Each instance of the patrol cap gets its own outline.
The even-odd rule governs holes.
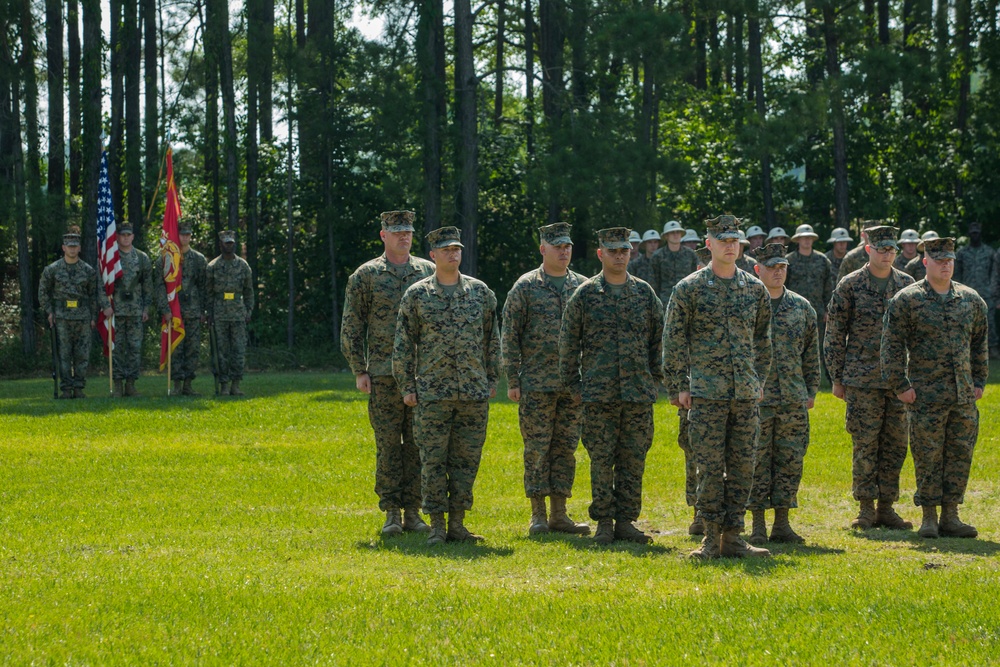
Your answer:
[[[121,224],[118,228],[118,234],[127,234],[134,235],[133,226],[130,222],[126,222]]]
[[[573,244],[570,234],[571,234],[572,224],[565,222],[559,222],[548,225],[539,228],[539,235],[541,240],[551,245],[558,245]]]
[[[833,230],[830,238],[826,243],[847,242],[851,242],[853,239],[846,228],[839,227]]]
[[[971,222],[968,226],[968,233],[977,232],[981,232],[982,228],[980,222]]]
[[[692,229],[689,229],[685,231],[684,235],[681,239],[680,243],[695,242],[700,242],[700,238],[696,231]]]
[[[740,244],[746,246],[750,245],[749,241],[743,230],[738,230],[739,240]]]
[[[746,235],[747,239],[749,239],[758,236],[766,236],[766,234],[761,227],[757,225],[753,225],[746,230]]]
[[[890,226],[883,225],[870,228],[867,230],[868,236],[868,244],[874,248],[890,247],[899,249],[897,241],[898,228]]]
[[[387,211],[380,214],[382,230],[389,232],[415,232],[413,224],[415,219],[415,212],[406,210],[398,210],[396,211]]]
[[[428,242],[431,250],[453,246],[464,247],[460,240],[461,236],[460,231],[457,227],[451,226],[446,226],[433,230],[425,236]]]
[[[235,231],[229,230],[224,230],[219,233],[219,238],[222,243],[235,243],[236,239],[236,235]]]
[[[641,243],[642,239],[639,233],[634,230],[630,232],[629,239],[630,244],[633,243]]]
[[[624,227],[616,227],[602,229],[597,231],[600,247],[608,249],[631,249],[630,234],[635,232]]]
[[[754,258],[761,264],[767,267],[772,267],[778,264],[789,264],[789,260],[785,257],[786,251],[786,247],[780,243],[769,243],[758,248],[754,252]]]
[[[190,222],[178,223],[178,234],[189,235],[193,233],[193,226]]]
[[[814,231],[812,226],[808,224],[802,224],[797,227],[795,233],[790,240],[794,242],[796,239],[810,237],[814,239],[820,237]]]
[[[924,241],[940,238],[937,232],[932,230],[930,230],[921,235],[921,241],[917,245],[917,251],[923,253],[924,251]]]
[[[767,236],[766,240],[769,241],[772,239],[781,237],[787,239],[788,235],[782,227],[775,227],[770,230]]]
[[[872,219],[868,220],[865,220],[862,225],[862,230],[866,231],[872,228],[880,226],[884,226],[884,221],[879,219]]]
[[[926,256],[935,260],[952,259],[956,259],[955,246],[955,239],[950,237],[938,238],[925,240],[924,245]]]
[[[700,247],[695,252],[697,257],[700,264],[704,265],[708,265],[711,260],[711,250],[707,247]]]
[[[715,218],[706,220],[706,229],[709,235],[718,240],[731,239],[739,239],[739,228],[741,221],[733,215],[720,215]]]
[[[642,242],[651,241],[661,241],[661,235],[654,229],[650,229],[643,233],[642,238]]]
[[[920,237],[916,231],[912,229],[907,229],[902,232],[899,239],[899,243],[917,243],[920,241]]]
[[[66,233],[63,236],[63,245],[70,246],[81,246],[81,237],[79,227],[73,225],[68,228]]]
[[[673,232],[679,231],[684,232],[681,223],[675,220],[671,220],[664,225],[662,234],[664,235]]]

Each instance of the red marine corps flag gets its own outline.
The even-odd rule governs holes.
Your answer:
[[[167,178],[166,197],[166,204],[160,242],[163,274],[170,313],[170,317],[163,317],[161,340],[160,370],[168,369],[168,387],[169,385],[169,359],[185,334],[178,296],[182,283],[178,223],[180,216],[180,207],[172,168],[172,149],[168,147],[166,155]]]

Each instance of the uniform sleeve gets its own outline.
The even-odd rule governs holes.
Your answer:
[[[209,263],[206,267],[206,288],[204,293],[205,307],[205,311],[208,318],[211,319],[214,317],[214,307],[215,303],[214,286],[215,279],[213,266]]]
[[[989,370],[988,323],[988,305],[980,299],[975,312],[970,345],[970,357],[973,383],[975,387],[984,388],[987,382]]]
[[[818,318],[822,318],[827,312],[828,307],[835,285],[835,277],[831,262],[824,257],[824,273],[821,310],[816,313]]]
[[[416,313],[416,304],[415,293],[414,289],[409,289],[403,296],[398,313],[392,359],[393,374],[402,396],[417,393],[415,372],[416,368],[416,345],[419,338],[419,325]]]
[[[841,382],[846,361],[846,349],[848,325],[853,313],[853,297],[841,282],[833,293],[830,301],[827,326],[823,343],[823,351],[827,368],[831,381],[835,383]]]
[[[650,337],[648,343],[649,354],[648,365],[652,376],[657,385],[662,385],[664,378],[662,363],[662,353],[664,322],[664,312],[662,303],[654,291],[649,294],[651,303],[649,308],[651,321],[650,326]]]
[[[38,293],[39,304],[42,311],[49,315],[53,315],[54,311],[52,301],[52,296],[54,285],[54,273],[50,267],[46,267],[43,271],[39,282]]]
[[[363,275],[356,271],[348,280],[341,326],[341,351],[353,374],[358,375],[367,371],[365,352],[365,345],[367,338],[367,324],[369,319],[370,305],[370,291]]]
[[[496,315],[497,299],[492,290],[487,289],[486,308],[484,315],[483,346],[488,385],[491,391],[496,390],[500,369],[500,333]]]
[[[665,321],[662,330],[661,357],[662,378],[670,399],[674,398],[682,391],[690,390],[689,374],[690,370],[690,304],[687,290],[674,289],[666,309]]]
[[[243,301],[246,311],[245,315],[249,319],[254,309],[255,303],[255,293],[253,281],[252,270],[248,263],[243,263],[243,283],[242,287],[243,295]]]
[[[581,380],[580,369],[581,365],[580,360],[582,348],[581,344],[583,321],[581,291],[579,287],[567,303],[560,327],[559,348],[559,371],[562,384],[575,393],[580,391]]]
[[[211,294],[208,290],[208,285],[207,281],[208,275],[208,264],[204,257],[200,257],[198,263],[196,288],[201,298],[202,310],[203,315],[209,315],[209,307],[212,302]]]
[[[91,310],[91,319],[96,320],[98,312],[111,307],[111,302],[101,282],[97,280],[97,272],[91,267],[87,275],[88,286],[84,292],[94,295],[95,299],[90,302],[89,306]]]
[[[149,259],[148,255],[141,255],[142,261],[141,272],[142,270],[142,304],[143,314],[147,313],[150,305],[153,305],[155,297],[154,286],[154,282],[155,278],[151,260]]]
[[[908,390],[911,386],[906,373],[907,354],[906,333],[909,329],[908,316],[909,304],[897,295],[890,300],[883,319],[880,353],[880,359],[883,380],[888,382],[890,390],[898,395]]]
[[[661,291],[661,281],[662,271],[661,250],[658,250],[651,259],[652,285],[656,294],[662,298]]]
[[[959,251],[956,255],[953,280],[960,283],[965,283],[964,273],[965,263],[965,258],[964,247],[963,250]]]
[[[516,283],[508,294],[504,305],[502,314],[501,353],[503,369],[506,376],[509,389],[520,389],[521,341],[525,319],[525,311],[526,305],[523,296],[523,289]]]
[[[814,398],[818,391],[821,376],[817,316],[816,312],[810,305],[807,309],[807,321],[805,329],[805,336],[801,364],[803,377],[809,398]],[[828,272],[832,277],[832,270]]]
[[[754,331],[754,366],[762,387],[768,376],[772,360],[771,333],[771,311],[768,292],[761,285],[761,294],[758,300],[757,316]]]
[[[169,317],[170,313],[167,298],[166,284],[163,278],[163,266],[164,258],[162,255],[155,260],[155,267],[152,272],[153,284],[153,289],[156,308],[161,317]]]

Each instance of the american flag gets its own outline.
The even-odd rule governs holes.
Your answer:
[[[109,297],[113,295],[116,279],[123,275],[119,252],[115,219],[108,169],[107,151],[103,151],[98,191],[97,237],[99,271],[105,292]],[[115,329],[114,324],[114,315],[107,319],[102,310],[98,316],[98,330],[102,338],[104,356],[108,356],[114,348]]]

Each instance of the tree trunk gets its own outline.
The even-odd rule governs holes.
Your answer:
[[[67,0],[68,97],[69,158],[70,166],[70,195],[82,195],[81,180],[82,166],[81,137],[82,133],[81,124],[82,115],[81,106],[81,50],[79,20],[79,7],[78,0]]]
[[[263,15],[262,0],[247,0],[247,83],[246,106],[247,111],[246,134],[246,193],[245,197],[246,225],[246,258],[254,276],[258,276],[258,201],[257,197],[258,185],[258,144],[259,102],[261,96],[270,96],[270,90],[263,91],[261,87],[261,65],[268,56],[260,51],[263,46]]]
[[[33,356],[37,345],[34,318],[34,287],[29,252],[28,221],[25,187],[24,158],[22,148],[19,84],[16,77],[11,77],[10,89],[4,82],[4,93],[9,92],[10,110],[2,109],[3,115],[8,116],[10,120],[10,128],[3,128],[0,123],[0,130],[5,136],[0,144],[9,143],[4,149],[3,154],[10,150],[10,168],[6,169],[8,178],[13,181],[15,200],[16,237],[18,262],[18,274],[20,293],[20,328],[22,343],[22,354]],[[7,155],[0,154],[0,159],[6,162]],[[13,68],[14,63],[8,61],[7,65]]]
[[[39,242],[49,236],[47,223],[48,217],[44,214],[45,203],[43,199],[41,183],[41,157],[39,125],[38,73],[36,67],[35,33],[31,0],[22,0],[20,20],[21,51],[20,58],[20,78],[24,93],[24,123],[27,152],[26,159],[22,158],[21,163],[27,182],[27,200],[33,234],[35,238],[35,255],[39,254]],[[37,265],[37,258],[35,266],[29,263],[28,269],[32,276],[40,276],[42,266]]]
[[[845,127],[841,85],[841,71],[839,59],[839,36],[836,25],[836,17],[832,4],[828,2],[823,5],[823,29],[826,59],[826,67],[830,85],[830,101],[834,142],[834,198],[836,227],[847,227],[850,219],[849,206],[848,174]]]
[[[229,26],[229,13],[228,0],[206,0],[206,16],[210,39],[205,41],[214,49],[219,71],[219,80],[223,109],[225,161],[226,165],[227,209],[227,227],[235,231],[239,229],[240,218],[239,203],[238,144],[236,132],[236,108],[233,71],[231,36]]]
[[[143,198],[141,149],[143,143],[140,95],[141,83],[140,63],[142,59],[140,29],[138,18],[138,4],[141,0],[124,0],[124,57],[125,91],[125,151],[127,219],[133,225],[136,245],[141,249],[148,249],[143,207]]]
[[[949,13],[949,0],[936,0],[935,31],[936,52],[935,56],[938,80],[941,86],[946,89],[950,82],[951,59],[950,54]],[[964,0],[956,0],[956,32],[961,29],[958,24],[959,18],[958,14],[963,11],[961,6]],[[955,34],[960,42],[961,37]]]
[[[101,0],[82,0],[83,21],[82,76],[82,239],[81,257],[88,263],[96,267],[97,248],[96,243],[97,194],[101,159],[101,85],[103,53],[103,41],[101,31]]]
[[[159,175],[160,160],[159,155],[159,128],[157,96],[157,29],[156,0],[140,0],[140,11],[144,34],[143,57],[143,67],[145,106],[144,129],[145,134],[144,185],[144,210],[149,212],[152,208],[154,194]]]
[[[271,92],[273,85],[275,17],[275,7],[274,0],[257,0],[260,4],[260,18],[262,26],[260,37],[261,41],[259,52],[261,58],[258,100],[259,112],[260,144],[270,144],[273,140],[273,97]]]
[[[454,0],[455,22],[455,86],[457,129],[459,138],[458,155],[459,188],[457,209],[459,222],[465,247],[462,254],[461,270],[464,274],[474,277],[478,274],[478,250],[477,243],[478,221],[478,196],[477,81],[473,51],[473,18],[470,0]]]
[[[722,53],[720,48],[719,29],[719,18],[716,10],[711,10],[707,16],[708,26],[708,34],[709,56],[710,63],[709,68],[709,80],[712,87],[717,88],[721,82],[722,66]]]
[[[524,0],[524,19],[525,25],[524,32],[525,54],[526,105],[525,131],[526,139],[526,149],[529,163],[533,160],[535,151],[534,142],[535,95],[534,90],[534,65],[535,55],[534,34],[535,30],[533,8],[531,0]]]
[[[956,128],[958,132],[956,151],[956,158],[960,163],[972,157],[966,153],[971,86],[971,74],[973,67],[972,41],[973,37],[973,12],[971,0],[957,0],[956,5],[955,23],[957,47],[957,57],[958,97],[956,115]],[[960,210],[965,210],[963,177],[960,169],[955,185],[955,196]]]
[[[738,10],[734,20],[735,28],[734,67],[735,71],[734,78],[734,88],[737,92],[738,96],[743,96],[745,92],[744,88],[745,84],[745,67],[744,34],[745,16],[743,10]]]
[[[763,79],[763,71],[759,6],[757,0],[751,0],[748,18],[748,47],[750,86],[753,92],[756,113],[758,117],[758,128],[763,128],[766,120],[766,101],[764,96]],[[770,229],[777,225],[777,220],[774,208],[773,198],[770,154],[766,151],[762,151],[760,160],[761,174],[761,189],[764,208],[766,229]]]
[[[218,235],[223,229],[221,209],[221,176],[219,154],[218,66],[217,52],[215,48],[205,48],[205,75],[206,117],[204,166],[211,193],[213,232],[211,242],[213,249],[217,247]],[[202,21],[202,32],[207,45],[210,33],[207,17]]]
[[[562,142],[561,132],[564,104],[563,98],[565,94],[563,46],[566,38],[565,23],[565,9],[563,0],[539,0],[540,26],[540,46],[539,53],[542,72],[542,104],[547,133],[550,139],[549,154],[555,156],[560,155]],[[550,172],[548,183],[548,202],[547,223],[557,222],[560,217],[562,195],[558,177]]]
[[[708,84],[707,69],[707,42],[708,32],[707,11],[704,0],[695,3],[695,76],[694,74],[695,87],[701,90],[706,89]]]
[[[125,0],[110,0],[110,80],[111,84],[110,135],[108,142],[108,164],[113,204],[116,220],[124,221],[123,202],[124,148],[124,78],[125,50],[123,30],[124,24],[122,13]]]
[[[497,0],[497,26],[495,38],[495,65],[496,73],[494,95],[493,124],[495,129],[499,129],[503,113],[504,75],[505,20],[506,10],[506,0]]]
[[[288,138],[286,172],[286,222],[287,226],[286,249],[288,268],[288,308],[286,326],[286,341],[289,349],[293,349],[295,340],[295,270],[294,247],[295,235],[294,231],[293,202],[294,193],[293,184],[293,159],[294,115],[289,112],[288,119]],[[294,51],[290,47],[287,56],[288,69],[287,74],[287,108],[291,111],[294,107]]]
[[[426,234],[441,226],[442,217],[443,151],[442,144],[446,113],[446,95],[447,91],[443,13],[443,0],[421,0],[417,39],[417,53],[423,97],[422,130],[423,139],[424,207],[424,229]]]
[[[53,237],[51,233],[60,231],[65,224],[65,200],[66,180],[64,105],[64,69],[62,0],[46,0],[46,40],[48,123],[48,175],[47,179],[49,222],[46,226],[50,233],[40,242],[42,248],[48,248]],[[36,264],[44,262],[45,256],[36,259]]]

